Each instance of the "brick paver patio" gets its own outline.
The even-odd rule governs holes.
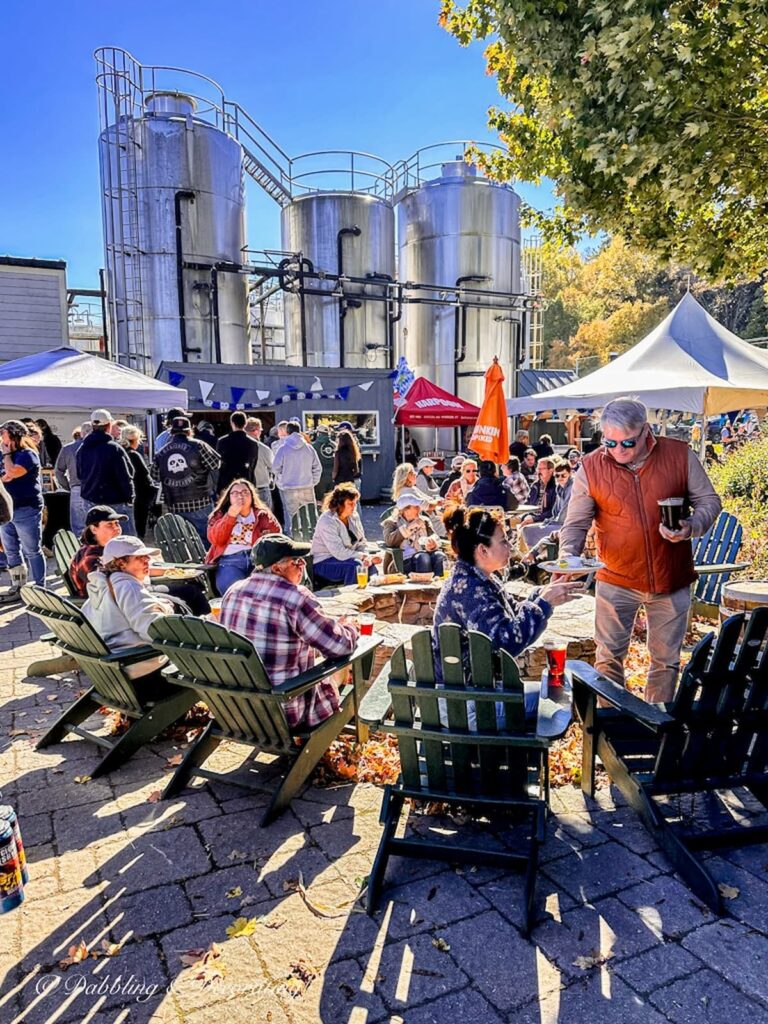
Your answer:
[[[78,738],[37,753],[32,742],[83,684],[78,678],[26,678],[26,666],[50,650],[37,640],[42,628],[17,607],[0,613],[0,788],[19,813],[32,873],[25,904],[0,920],[0,1022],[16,1022],[227,1022],[374,1024],[378,1021],[537,1024],[624,1022],[635,1024],[768,1021],[768,850],[760,847],[717,855],[715,873],[739,892],[719,921],[679,882],[635,816],[606,788],[591,802],[573,788],[556,790],[537,890],[540,918],[529,942],[520,935],[520,878],[481,867],[454,868],[430,862],[392,861],[380,911],[372,920],[354,904],[379,840],[380,791],[372,785],[311,786],[276,823],[264,831],[257,825],[262,799],[235,786],[205,785],[165,804],[149,800],[167,778],[168,760],[179,752],[170,741],[157,743],[107,778],[77,783],[96,763],[96,749]],[[63,970],[57,965],[82,940],[95,952],[119,943],[117,955],[86,959]],[[217,944],[220,955],[187,967],[180,955]],[[218,752],[219,768],[237,767],[246,749],[230,746]],[[409,828],[455,828],[450,820],[420,815]],[[474,827],[474,841],[504,842],[506,834]],[[248,934],[230,938],[226,931],[239,916],[249,920]]]

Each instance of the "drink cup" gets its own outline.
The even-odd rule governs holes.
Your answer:
[[[218,621],[220,619],[221,609],[221,604],[222,602],[220,598],[218,599],[215,598],[210,600],[210,614],[212,618]]]
[[[563,685],[565,674],[565,665],[567,653],[567,648],[565,644],[558,642],[546,642],[543,646],[547,657],[548,673],[548,683],[550,687],[559,687]]]
[[[369,575],[367,566],[357,565],[356,576],[358,588],[362,589],[367,588]]]
[[[360,635],[365,636],[372,635],[375,619],[375,615],[366,613],[359,616],[359,625]]]
[[[684,498],[680,497],[672,497],[658,501],[662,524],[669,529],[675,531],[680,530],[684,502]]]

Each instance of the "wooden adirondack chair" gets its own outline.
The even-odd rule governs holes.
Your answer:
[[[177,514],[167,513],[159,517],[155,526],[155,540],[160,548],[165,561],[202,566],[207,553],[199,535],[192,525]],[[201,569],[205,583],[206,593],[209,598],[217,596],[214,584],[215,574],[215,565]]]
[[[750,818],[749,804],[759,803],[761,813],[768,809],[768,653],[762,650],[768,631],[768,606],[754,610],[743,634],[744,614],[734,615],[724,622],[717,637],[712,632],[698,643],[684,672],[674,700],[665,706],[648,704],[581,662],[569,662],[573,675],[574,703],[584,728],[582,787],[586,794],[593,795],[596,756],[692,890],[716,913],[723,913],[722,899],[716,882],[696,854],[698,850],[768,841],[768,826],[756,824],[737,825],[723,798],[723,790],[747,790],[745,817]],[[612,707],[597,707],[598,697]]]
[[[413,667],[410,673],[402,645],[392,654],[388,684],[394,716],[381,727],[397,736],[402,773],[396,785],[386,785],[380,817],[384,830],[368,883],[368,911],[375,911],[389,855],[395,855],[513,867],[525,866],[524,912],[527,929],[532,914],[539,845],[543,842],[547,800],[547,752],[550,741],[535,734],[525,720],[524,688],[515,662],[506,652],[494,653],[488,636],[470,631],[468,638],[472,678],[471,686],[464,684],[460,627],[452,624],[440,626],[440,653],[445,688],[437,690],[430,633],[426,630],[412,636]],[[514,810],[527,822],[527,850],[522,853],[491,851],[436,840],[394,837],[405,799],[435,801],[464,806],[481,815]],[[477,732],[468,731],[467,701],[475,701]],[[496,704],[504,706],[504,729],[497,724]],[[441,725],[440,705],[444,703],[448,725]],[[493,688],[496,679],[502,679],[503,690]]]
[[[743,528],[734,515],[723,511],[709,530],[702,536],[693,540],[693,557],[696,566],[709,565],[735,564],[741,545]],[[693,594],[694,601],[711,605],[719,604],[723,585],[730,579],[731,571],[699,575]]]
[[[38,749],[60,742],[70,732],[94,742],[108,751],[90,775],[96,777],[119,767],[135,752],[183,715],[196,701],[196,695],[188,689],[161,683],[155,684],[151,699],[140,695],[141,681],[131,679],[126,670],[129,666],[156,656],[156,651],[147,645],[112,653],[76,605],[70,601],[32,584],[22,587],[21,596],[28,611],[42,620],[55,636],[57,645],[73,658],[92,683],[91,687],[63,712],[37,744]],[[102,706],[118,710],[134,721],[126,732],[115,741],[88,732],[79,725]]]
[[[293,516],[291,523],[291,536],[295,540],[311,543],[313,538],[318,518],[317,506],[313,503],[308,503],[301,506]]]
[[[286,808],[309,776],[329,746],[354,716],[372,666],[374,650],[381,641],[376,637],[362,637],[351,656],[325,662],[278,686],[272,686],[259,655],[248,639],[217,624],[189,616],[168,616],[152,624],[149,630],[155,649],[169,655],[178,671],[173,680],[188,688],[194,700],[204,700],[215,717],[190,748],[165,789],[163,798],[178,794],[194,775],[255,788],[238,779],[203,768],[203,763],[223,740],[228,738],[254,746],[258,751],[279,755],[285,759],[287,770],[260,823],[266,826]],[[306,691],[338,670],[351,665],[354,682],[342,690],[342,703],[338,712],[312,729],[290,729],[283,711],[284,702]]]
[[[68,595],[72,599],[82,600],[76,589],[70,576],[69,569],[73,559],[80,546],[79,542],[75,534],[69,530],[59,530],[54,537],[53,548],[57,569],[65,585]]]

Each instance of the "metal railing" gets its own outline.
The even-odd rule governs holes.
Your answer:
[[[443,164],[459,161],[472,162],[472,153],[478,151],[491,155],[504,152],[497,144],[486,142],[478,142],[470,140],[453,140],[422,147],[406,159],[397,162],[394,166],[394,187],[396,199],[404,192],[418,187],[425,182],[440,177]]]

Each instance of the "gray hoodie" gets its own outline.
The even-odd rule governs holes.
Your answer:
[[[110,577],[114,598],[108,584],[108,578],[102,571],[94,571],[88,575],[87,591],[88,597],[82,608],[83,614],[93,626],[111,650],[118,650],[149,643],[148,628],[151,622],[164,615],[171,614],[176,610],[172,604],[151,591],[131,574],[124,572],[113,572]]]
[[[279,489],[313,487],[322,477],[322,466],[316,450],[298,433],[288,434],[274,454],[273,470]]]

